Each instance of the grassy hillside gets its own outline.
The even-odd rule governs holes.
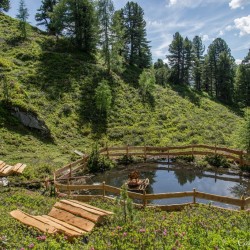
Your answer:
[[[102,144],[108,142],[109,145],[116,144],[145,145],[177,145],[195,143],[219,144],[231,147],[236,147],[235,133],[243,119],[228,108],[210,99],[204,94],[199,94],[187,88],[165,87],[157,86],[151,96],[146,103],[142,101],[135,79],[136,71],[128,70],[120,77],[114,73],[107,75],[104,67],[97,58],[92,58],[72,49],[70,43],[63,40],[57,41],[33,27],[28,26],[28,40],[24,41],[18,36],[17,21],[0,13],[0,71],[7,76],[7,87],[0,84],[0,159],[12,163],[19,161],[26,162],[30,166],[39,168],[42,173],[63,165],[77,156],[72,152],[76,149],[89,152],[92,143],[97,140]],[[37,131],[24,127],[16,118],[11,115],[12,106],[35,113],[40,119],[44,121],[51,132],[51,138],[46,138]],[[106,118],[96,112],[94,98],[95,88],[102,79],[107,79],[112,89],[113,99],[112,108]],[[26,172],[26,176],[33,177],[38,174],[29,167]],[[6,88],[8,92],[9,101],[6,105]],[[135,83],[126,82],[131,78]]]

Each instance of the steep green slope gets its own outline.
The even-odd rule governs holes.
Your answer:
[[[135,84],[126,83],[122,80],[131,78],[128,72],[123,79],[113,73],[110,77],[106,74],[105,69],[97,59],[92,58],[72,49],[69,42],[48,37],[40,31],[30,26],[28,28],[28,40],[22,41],[18,36],[17,21],[0,13],[0,71],[6,75],[7,88],[2,82],[0,86],[0,159],[13,163],[20,161],[26,162],[31,166],[42,168],[41,172],[50,171],[51,167],[58,167],[77,156],[72,152],[76,149],[88,152],[92,143],[97,140],[101,143],[115,144],[154,145],[175,145],[196,143],[218,144],[235,147],[235,133],[242,119],[228,108],[210,99],[187,88],[178,88],[156,86],[152,96],[144,103]],[[108,80],[112,89],[113,99],[112,108],[106,119],[96,111],[94,99],[95,88],[102,79]],[[51,133],[51,138],[46,138],[36,130],[27,128],[11,115],[12,107],[17,107],[21,110],[32,112],[45,122]],[[37,175],[31,169],[29,175]],[[4,100],[8,97],[8,105]]]

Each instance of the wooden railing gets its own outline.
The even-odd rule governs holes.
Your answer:
[[[223,147],[205,145],[199,144],[201,145],[176,146],[163,147],[141,146],[134,146],[112,147],[106,147],[99,150],[99,153],[106,156],[111,158],[115,158],[120,157],[125,155],[130,156],[137,156],[142,157],[145,159],[155,157],[161,157],[169,159],[177,156],[190,155],[210,155],[217,154],[236,161],[241,165],[250,165],[250,161],[246,160],[247,156],[247,152],[241,150],[231,149]],[[84,154],[81,159],[71,163],[56,171],[55,174],[56,178],[63,178],[71,176],[76,172],[81,169],[85,168],[89,156]]]
[[[134,192],[128,192],[128,196],[133,199],[140,200],[142,204],[134,203],[135,205],[144,207],[147,206],[148,201],[152,200],[156,200],[174,198],[192,197],[192,202],[188,203],[181,204],[167,205],[149,205],[151,207],[157,207],[163,210],[171,211],[174,210],[180,210],[186,206],[192,204],[196,204],[198,199],[203,199],[216,202],[228,204],[240,207],[241,210],[243,210],[250,206],[250,197],[245,199],[244,195],[240,199],[217,195],[200,192],[194,189],[193,191],[181,192],[170,193],[150,194],[146,194],[146,191],[142,194]],[[55,187],[58,195],[63,196],[67,195],[71,198],[83,201],[88,201],[92,199],[92,198],[101,197],[112,199],[111,197],[106,195],[106,191],[112,194],[119,195],[122,189],[108,185],[106,185],[104,181],[102,184],[94,185],[69,185],[61,184],[55,180]],[[82,191],[86,190],[101,190],[103,194],[99,195],[77,195],[72,193],[72,191]]]

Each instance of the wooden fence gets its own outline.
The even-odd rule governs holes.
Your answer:
[[[149,205],[151,207],[157,207],[163,210],[171,211],[176,210],[180,210],[186,206],[192,204],[197,204],[197,199],[203,199],[232,205],[240,207],[241,210],[243,210],[250,206],[250,197],[245,199],[244,195],[240,199],[217,195],[200,192],[193,188],[193,191],[181,192],[170,193],[150,194],[146,194],[146,191],[142,194],[134,192],[128,192],[128,196],[132,199],[141,200],[141,204],[133,203],[138,206],[144,207],[148,205],[148,201],[152,200],[156,200],[174,198],[192,197],[192,202],[190,203],[179,204],[169,205]],[[61,196],[65,196],[67,195],[72,198],[83,201],[88,201],[93,198],[100,197],[110,198],[111,197],[106,195],[106,191],[112,194],[119,195],[122,189],[108,185],[106,185],[104,181],[102,184],[94,185],[69,185],[61,184],[55,180],[55,186],[57,193]],[[86,190],[101,190],[102,195],[76,195],[71,192],[74,191],[83,191]]]
[[[210,155],[217,154],[233,160],[237,162],[241,165],[250,165],[250,162],[246,160],[247,158],[247,152],[241,150],[231,149],[223,147],[205,145],[199,144],[201,145],[176,146],[163,147],[141,146],[134,146],[112,147],[106,147],[99,150],[99,153],[108,157],[113,158],[117,158],[125,155],[130,156],[136,156],[144,158],[144,159],[156,157],[167,158],[168,160],[177,156],[191,155],[195,156],[196,155]],[[56,178],[65,178],[70,177],[76,172],[80,170],[85,168],[89,156],[84,154],[81,159],[71,163],[56,171],[55,174]]]
[[[250,165],[250,162],[246,161],[247,155],[245,151],[230,149],[223,147],[203,145],[191,145],[187,146],[156,147],[146,146],[135,146],[113,147],[108,147],[102,148],[99,152],[100,154],[105,155],[110,158],[117,158],[125,155],[142,157],[144,159],[157,157],[170,159],[177,156],[190,155],[210,155],[217,154],[233,160],[237,162],[241,165]],[[59,195],[69,195],[75,199],[87,201],[95,197],[105,197],[110,199],[110,196],[106,196],[106,192],[109,192],[118,195],[122,189],[104,184],[96,185],[71,185],[71,180],[76,178],[72,176],[78,171],[84,171],[89,156],[84,154],[82,158],[65,166],[54,173],[54,181],[56,190]],[[145,192],[141,194],[133,192],[128,192],[129,197],[133,199],[137,199],[142,201],[143,206],[147,206],[147,201],[154,200],[172,198],[193,197],[193,201],[192,203],[158,206],[156,206],[164,210],[179,210],[188,205],[196,203],[196,198],[238,206],[243,210],[250,205],[250,197],[245,199],[244,196],[240,199],[199,192],[194,189],[192,192],[167,193],[159,194],[146,194]],[[78,195],[72,194],[72,191],[79,191],[82,190],[102,190],[102,195]],[[60,180],[68,179],[68,185],[62,184],[61,185]]]

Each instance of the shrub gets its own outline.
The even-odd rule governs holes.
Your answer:
[[[117,160],[118,164],[124,165],[128,165],[134,163],[135,161],[135,159],[130,155],[123,155],[122,157]]]
[[[99,150],[97,144],[95,144],[92,149],[92,151],[90,155],[87,163],[87,167],[91,173],[99,172],[103,172],[112,168],[115,166],[114,162],[105,156],[101,155],[100,156]]]
[[[205,157],[205,160],[211,165],[216,167],[220,167],[221,166],[226,168],[229,167],[229,164],[226,158],[223,156],[216,154],[212,155],[209,155]]]

